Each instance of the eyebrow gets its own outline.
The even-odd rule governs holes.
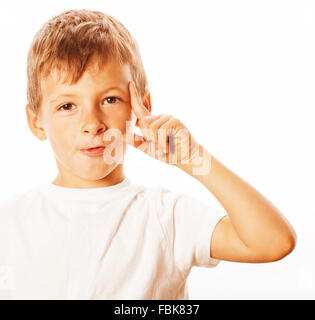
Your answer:
[[[61,94],[56,97],[57,98],[52,99],[49,103],[51,104],[57,101],[59,98],[64,97],[79,97],[75,94]],[[108,88],[101,92],[101,94],[103,94],[111,90],[115,90],[114,89],[121,91],[122,93],[126,93],[119,87],[112,87]]]

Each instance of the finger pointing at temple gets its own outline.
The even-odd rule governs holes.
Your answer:
[[[149,111],[142,102],[140,98],[135,85],[133,81],[131,81],[129,82],[129,86],[131,101],[131,106],[137,118],[140,120],[146,116],[150,116],[151,114]]]

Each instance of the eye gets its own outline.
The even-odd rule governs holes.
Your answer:
[[[72,106],[74,105],[70,103],[66,103],[68,104],[65,104],[58,108],[58,112],[60,110],[71,111],[71,106]]]
[[[108,101],[110,98],[110,101],[113,101],[113,99],[116,101],[120,101],[121,99],[117,97],[113,96],[111,97],[104,98],[106,99],[103,101]],[[112,104],[114,103],[110,103],[108,104]]]

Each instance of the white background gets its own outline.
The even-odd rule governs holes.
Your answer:
[[[0,60],[1,115],[0,120],[1,140],[0,199],[40,183],[51,182],[58,173],[48,141],[41,142],[32,135],[27,126],[25,111],[26,99],[26,55],[33,36],[45,21],[65,10],[87,8],[106,12],[118,18],[136,38],[139,44],[151,91],[152,114],[167,113],[179,118],[193,134],[215,157],[261,192],[280,209],[293,225],[298,235],[297,248],[284,259],[275,263],[259,264],[234,263],[222,261],[215,269],[193,268],[189,278],[190,299],[315,299],[315,239],[314,235],[315,215],[314,195],[315,179],[314,127],[315,45],[315,1],[208,1],[116,1],[78,1],[0,1],[0,39],[1,43]],[[220,204],[208,190],[196,180],[178,169],[158,161],[137,150],[129,149],[125,162],[125,172],[132,180],[149,185],[163,185],[175,191],[190,194],[220,209]]]

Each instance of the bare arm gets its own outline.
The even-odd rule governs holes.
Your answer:
[[[207,173],[199,175],[193,175],[193,169],[201,166],[190,164],[177,164],[176,166],[203,184],[215,197],[221,204],[227,213],[219,222],[214,230],[211,241],[211,257],[223,260],[242,262],[269,262],[281,259],[291,252],[294,248],[296,243],[296,235],[294,229],[277,208],[267,199],[253,187],[222,164],[203,147],[201,147],[201,157],[203,161],[209,161],[211,169]]]
[[[155,148],[164,150],[166,156],[163,161],[169,162],[169,155],[175,155],[177,160],[173,164],[203,184],[216,198],[226,211],[228,215],[219,221],[212,235],[210,256],[217,259],[244,262],[266,262],[278,260],[290,253],[295,248],[296,238],[295,232],[289,223],[274,205],[255,189],[213,157],[210,153],[191,136],[187,135],[186,126],[178,119],[170,115],[163,114],[152,116],[141,100],[132,81],[129,85],[132,108],[139,120],[139,124],[144,137],[139,136],[136,143],[133,138],[129,143],[148,154],[153,155],[146,148],[148,143]],[[202,162],[209,165],[209,170],[205,169],[199,176],[195,174],[200,165],[191,160],[187,163],[183,163],[182,159],[188,159],[187,154],[181,155],[184,150],[190,150],[192,159],[199,160],[195,151],[199,151]],[[169,140],[167,145],[162,145],[160,139],[156,139],[159,131],[163,133],[170,133],[172,144]],[[154,153],[153,157],[162,159]],[[165,142],[165,135],[161,140]],[[138,136],[134,133],[131,137]]]

